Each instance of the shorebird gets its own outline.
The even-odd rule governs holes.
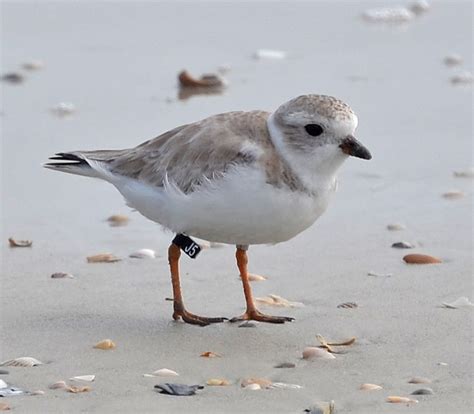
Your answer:
[[[255,305],[249,281],[247,248],[255,244],[273,244],[287,241],[312,225],[326,209],[331,196],[336,190],[338,169],[349,156],[370,160],[372,154],[353,136],[359,119],[347,104],[331,96],[309,94],[297,97],[285,103],[272,113],[262,111],[232,112],[215,115],[200,121],[177,127],[131,149],[61,152],[52,157],[45,167],[58,171],[102,179],[114,185],[126,200],[127,204],[149,219],[176,233],[168,252],[174,299],[173,319],[203,326],[224,321],[224,317],[212,318],[195,315],[185,308],[180,286],[179,261],[182,248],[192,258],[199,252],[199,246],[189,237],[197,237],[209,241],[236,245],[236,260],[242,281],[246,303],[246,312],[230,321],[249,320],[276,323],[283,323],[294,319],[283,316],[272,316],[261,313]]]

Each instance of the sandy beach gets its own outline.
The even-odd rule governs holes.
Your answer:
[[[472,167],[472,84],[454,86],[449,78],[472,67],[472,3],[459,1],[432,1],[430,10],[403,25],[370,24],[359,17],[365,9],[409,2],[154,2],[3,2],[2,7],[2,73],[19,72],[26,78],[19,85],[1,81],[1,320],[0,361],[30,356],[45,363],[35,367],[0,367],[10,373],[0,376],[8,384],[28,391],[43,390],[45,395],[23,395],[0,398],[17,413],[300,413],[314,404],[334,400],[337,413],[469,413],[473,411],[473,308],[448,309],[441,304],[464,296],[473,301],[473,179],[453,175]],[[373,152],[371,162],[350,158],[339,173],[339,189],[326,213],[309,229],[287,243],[249,248],[250,270],[269,279],[251,284],[257,297],[275,294],[304,305],[296,308],[261,307],[265,312],[295,317],[295,321],[280,326],[260,323],[253,329],[225,323],[202,328],[172,321],[171,287],[166,252],[173,235],[128,208],[119,193],[106,182],[47,171],[40,166],[52,154],[64,150],[129,148],[179,125],[231,110],[276,109],[280,104],[302,93],[330,94],[348,102],[360,118],[356,137]],[[197,314],[232,317],[242,313],[245,304],[232,246],[205,249],[196,261],[182,257],[183,294],[188,308]],[[224,65],[229,65],[228,86],[222,94],[178,98],[177,75],[183,68],[198,76]],[[356,337],[356,342],[330,360],[302,360],[303,348],[318,345],[316,334],[335,341]],[[227,378],[229,386],[206,386],[194,396],[180,397],[158,394],[153,385],[166,382],[205,385],[210,378]],[[51,383],[90,373],[96,376],[89,391],[77,394],[47,388]],[[299,385],[300,389],[243,390],[240,382],[250,376]],[[407,265],[402,259],[407,253],[422,253],[441,258],[441,265]],[[285,59],[253,59],[252,54],[260,48],[286,51]],[[116,263],[87,263],[86,256],[109,252],[123,259]],[[75,113],[61,118],[50,111],[61,102],[74,103]],[[125,214],[131,219],[126,226],[112,227],[105,221],[111,214]],[[128,254],[143,248],[156,250],[157,259],[132,259]],[[143,377],[163,367],[179,372],[179,377]],[[442,58],[455,52],[465,60],[460,66],[447,67]],[[417,404],[386,403],[388,395],[417,398]],[[33,240],[32,248],[10,248],[8,238]],[[110,337],[118,347],[105,351],[92,348],[97,342]],[[45,63],[39,70],[23,70],[20,65],[37,58]],[[360,391],[363,382],[383,386],[379,391]],[[413,242],[414,249],[391,248],[393,242]],[[409,384],[411,377],[427,377],[430,384]],[[432,388],[433,395],[411,395],[417,388]],[[52,279],[54,272],[70,272],[75,278]],[[455,190],[465,196],[449,200],[443,194]],[[387,224],[404,224],[404,230],[389,231]],[[296,364],[294,368],[274,368],[283,361]],[[199,357],[205,351],[221,354],[219,358]],[[356,302],[357,308],[337,308],[344,302]]]

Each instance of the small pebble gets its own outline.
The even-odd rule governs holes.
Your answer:
[[[414,244],[404,241],[400,241],[402,242],[397,242],[393,243],[391,247],[394,248],[406,249],[410,249],[415,247]]]
[[[433,395],[434,393],[434,392],[431,388],[425,387],[427,388],[421,388],[416,390],[411,393],[411,395]]]
[[[443,61],[446,66],[451,66],[449,67],[460,65],[463,63],[463,59],[460,55],[456,54],[452,54],[447,56],[443,59]]]
[[[53,273],[51,276],[51,278],[56,279],[71,278],[71,279],[75,277],[72,274],[63,272],[56,272],[58,273]]]
[[[296,366],[296,364],[288,362],[284,362],[284,363],[277,364],[274,368],[295,368]]]
[[[221,357],[221,355],[213,352],[212,351],[208,351],[203,353],[199,356],[209,358]]]
[[[463,72],[458,74],[451,77],[451,83],[455,85],[462,84],[468,84],[472,83],[474,78],[471,72],[465,71]]]
[[[239,328],[256,328],[257,326],[257,324],[253,322],[246,321],[238,325]]]
[[[116,349],[116,344],[110,339],[104,339],[93,346],[93,348],[97,349],[106,350]]]
[[[337,308],[356,308],[358,307],[357,303],[353,302],[344,302],[346,303],[342,303],[338,305],[337,304]]]
[[[418,403],[418,400],[407,398],[409,397],[394,396],[391,396],[387,397],[386,401],[390,403],[407,403],[405,404],[414,403]]]
[[[41,390],[36,390],[34,391],[33,391],[29,394],[33,396],[44,395],[45,393],[45,391]]]
[[[393,223],[395,224],[389,224],[387,225],[387,229],[391,231],[400,231],[406,229],[406,226],[402,224]]]
[[[429,378],[423,377],[412,377],[408,382],[408,383],[413,384],[427,384],[432,382]]]
[[[362,384],[359,389],[365,391],[370,391],[379,390],[383,389],[383,387],[379,385],[370,383],[364,383],[366,384]]]
[[[115,214],[107,218],[107,221],[111,227],[118,227],[127,225],[129,221],[130,220],[128,216],[119,214]]]
[[[22,67],[26,70],[38,70],[43,68],[45,63],[40,60],[32,60],[24,63],[23,63]]]
[[[7,73],[2,76],[1,79],[6,82],[13,84],[18,84],[23,82],[25,78],[24,77],[24,76],[19,73],[13,72],[9,73]]]
[[[86,258],[88,263],[111,263],[120,261],[121,259],[117,257],[110,253],[102,253],[104,254],[100,254],[89,256]]]
[[[451,191],[449,191],[445,193],[442,194],[442,197],[446,199],[453,200],[455,200],[463,198],[465,195],[465,193],[461,191],[455,190]]]
[[[59,381],[49,385],[48,389],[63,389],[67,388],[67,385],[65,381]]]
[[[205,383],[209,386],[225,386],[230,385],[230,382],[228,380],[224,379],[210,379]]]
[[[442,263],[442,260],[432,256],[421,254],[410,254],[405,256],[404,255],[403,260],[408,264],[437,264]]]

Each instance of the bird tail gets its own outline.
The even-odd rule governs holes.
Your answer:
[[[123,150],[101,150],[99,151],[82,151],[64,152],[58,153],[48,159],[53,161],[52,162],[44,163],[43,167],[54,170],[72,174],[104,179],[107,180],[110,175],[110,173],[107,167],[108,165],[123,153]]]

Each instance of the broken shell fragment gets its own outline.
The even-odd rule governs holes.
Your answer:
[[[474,178],[474,167],[472,167],[465,170],[462,170],[454,171],[454,173],[453,173],[455,177],[470,178]]]
[[[16,240],[10,237],[8,240],[9,242],[10,247],[31,247],[33,242],[30,240]]]
[[[246,390],[260,390],[263,388],[258,384],[254,383],[250,383],[252,384],[249,384],[244,387],[242,387]]]
[[[292,384],[279,382],[275,382],[271,384],[269,388],[289,389],[299,389],[303,388],[302,386],[297,384]]]
[[[365,383],[361,385],[359,389],[365,391],[372,391],[379,390],[383,389],[383,387],[379,385],[375,384],[367,383]]]
[[[287,362],[283,362],[285,363],[281,363],[274,366],[274,368],[295,368],[296,366],[296,364]]]
[[[337,308],[356,308],[358,307],[357,303],[353,302],[344,302],[346,303],[342,303],[338,305],[337,304]]]
[[[429,378],[421,377],[412,377],[408,382],[408,383],[413,384],[427,384],[432,382]]]
[[[316,359],[335,359],[335,356],[324,349],[322,349],[318,347],[305,347],[302,354],[303,359],[311,360]]]
[[[254,59],[285,59],[286,57],[286,52],[279,50],[264,49],[260,49],[256,51],[255,51],[253,55]]]
[[[5,362],[0,363],[0,366],[4,366],[23,367],[32,367],[44,364],[40,361],[32,357],[20,357],[14,359],[3,361]]]
[[[38,70],[43,68],[45,63],[40,60],[32,60],[24,63],[23,63],[22,67],[26,70]]]
[[[95,380],[95,375],[81,375],[83,376],[79,376],[71,377],[69,380],[73,381],[77,381],[92,382]]]
[[[181,87],[221,87],[225,86],[226,82],[219,75],[211,74],[204,74],[201,78],[197,79],[190,75],[190,73],[185,70],[181,71],[178,76],[179,83]]]
[[[7,403],[1,402],[0,403],[0,411],[6,411],[11,409],[11,408]]]
[[[392,277],[393,275],[394,274],[388,273],[382,273],[371,271],[370,270],[367,274],[368,276],[379,277]]]
[[[300,302],[292,302],[280,296],[273,294],[271,294],[265,297],[260,297],[255,299],[256,301],[265,305],[281,307],[304,307],[304,304]]]
[[[430,7],[429,3],[425,0],[417,0],[410,5],[410,10],[417,15],[419,15],[429,11]]]
[[[176,372],[172,370],[166,368],[162,368],[162,369],[157,370],[150,374],[144,374],[144,376],[151,377],[162,376],[166,377],[167,376],[178,376],[180,375]]]
[[[66,117],[72,115],[76,110],[74,104],[66,102],[61,102],[51,108],[51,112],[55,115],[59,117]]]
[[[56,272],[58,273],[53,273],[51,276],[51,278],[55,279],[70,278],[74,278],[74,276],[72,274],[63,272]]]
[[[402,224],[395,223],[393,224],[389,224],[387,225],[387,229],[391,231],[400,231],[406,229],[406,226]]]
[[[41,390],[36,390],[34,391],[33,391],[29,394],[33,396],[44,395],[45,393],[45,391]]]
[[[205,352],[200,355],[201,357],[212,358],[217,357],[221,357],[221,355],[213,352],[212,351],[209,351]]]
[[[411,393],[411,395],[433,395],[434,393],[434,392],[431,388],[427,387],[423,388],[421,388],[416,390]]]
[[[393,396],[388,396],[386,400],[387,402],[392,403],[418,403],[418,400],[412,399],[407,397]]]
[[[421,254],[410,254],[405,256],[404,255],[403,260],[408,264],[437,264],[442,263],[442,260],[432,256]]]
[[[442,194],[442,197],[449,200],[454,200],[463,198],[465,195],[465,193],[461,191],[455,190],[451,190],[453,191],[449,191]]]
[[[7,73],[3,75],[2,74],[1,80],[12,84],[18,84],[23,82],[25,78],[22,74],[14,72],[10,72],[12,73]]]
[[[412,11],[406,8],[402,7],[393,7],[389,8],[378,8],[366,10],[362,15],[362,18],[367,21],[377,23],[402,23],[407,22],[413,19],[415,15]]]
[[[335,404],[333,400],[329,401],[331,402],[318,402],[310,407],[303,411],[309,414],[334,414],[335,412]]]
[[[117,257],[110,253],[102,253],[104,254],[100,254],[89,256],[87,258],[87,262],[90,263],[111,263],[120,261],[121,259]]]
[[[247,321],[244,322],[238,325],[239,328],[256,328],[257,326],[257,324],[253,322]]]
[[[248,274],[248,280],[251,281],[263,281],[267,280],[267,278],[261,275],[255,274]]]
[[[400,241],[402,242],[397,242],[393,243],[391,247],[393,248],[408,249],[414,248],[415,246],[411,243],[404,241]]]
[[[449,54],[451,55],[447,55],[443,60],[443,61],[446,66],[455,66],[460,65],[463,63],[463,59],[460,55],[456,54]]]
[[[210,379],[208,380],[207,380],[206,384],[210,386],[225,386],[230,385],[230,382],[228,380],[224,379]]]
[[[48,389],[63,389],[67,388],[67,385],[65,381],[59,381],[49,385]]]
[[[125,215],[117,214],[116,214],[107,218],[107,222],[109,222],[110,226],[115,227],[123,226],[127,225],[129,221],[129,217]]]
[[[116,348],[116,344],[110,339],[104,339],[93,346],[93,348],[98,349],[104,350],[108,350]]]
[[[164,394],[178,396],[186,396],[195,395],[196,391],[205,388],[201,385],[192,385],[180,384],[165,383],[159,384],[153,387],[158,390],[159,393]]]
[[[466,297],[461,297],[456,300],[450,303],[443,302],[442,305],[447,308],[452,309],[462,308],[465,307],[469,308],[474,307],[474,303],[473,303]]]
[[[130,254],[129,257],[132,258],[146,259],[149,258],[156,258],[156,254],[154,250],[148,249],[144,248],[146,249],[141,249],[137,251]]]
[[[260,386],[262,388],[268,388],[272,385],[272,381],[269,380],[264,378],[248,378],[241,381],[241,387],[245,388],[252,384],[256,384]]]
[[[452,76],[450,80],[453,85],[456,85],[469,84],[473,82],[474,78],[472,73],[468,71],[465,71],[453,76]]]
[[[0,379],[0,389],[5,388],[9,385],[4,381],[5,380]]]
[[[66,389],[68,392],[75,393],[89,392],[91,389],[91,387],[89,386],[68,386]]]

